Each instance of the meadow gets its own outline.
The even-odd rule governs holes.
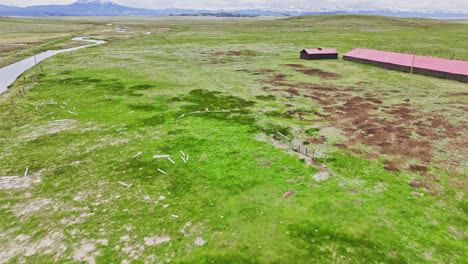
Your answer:
[[[408,74],[340,60],[299,61],[299,51],[304,48],[335,47],[341,55],[355,47],[377,49],[464,60],[468,60],[468,24],[426,19],[346,15],[283,18],[204,18],[152,17],[34,19],[0,18],[0,39],[13,43],[31,43],[5,52],[0,67],[45,49],[81,44],[67,42],[73,36],[92,36],[107,40],[107,44],[58,55],[40,63],[42,67],[29,70],[0,97],[0,176],[21,176],[0,184],[0,263],[422,263],[465,263],[468,250],[467,226],[468,102],[468,84],[424,76]],[[310,159],[289,149],[276,132],[283,133],[295,142],[327,154],[329,159]],[[288,191],[295,192],[286,199],[281,196]]]

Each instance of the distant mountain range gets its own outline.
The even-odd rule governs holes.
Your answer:
[[[51,16],[152,16],[186,15],[202,15],[225,16],[222,14],[228,14],[228,16],[262,16],[260,15],[275,16],[280,15],[287,16],[310,15],[335,14],[362,14],[379,15],[401,17],[423,17],[427,18],[460,19],[468,19],[468,13],[452,13],[439,11],[425,12],[414,12],[387,10],[343,10],[320,12],[312,12],[293,10],[277,10],[257,9],[235,10],[207,10],[185,9],[170,8],[160,9],[154,9],[134,8],[120,5],[108,0],[78,0],[77,2],[67,5],[46,5],[23,7],[0,5],[0,16],[46,17]]]

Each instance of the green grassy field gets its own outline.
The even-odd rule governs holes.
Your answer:
[[[308,47],[334,47],[342,54],[355,47],[378,49],[468,60],[468,24],[422,19],[406,19],[372,16],[337,16],[298,17],[282,19],[156,18],[135,17],[101,18],[27,19],[31,22],[57,24],[57,32],[67,31],[67,35],[40,31],[44,38],[43,46],[60,43],[70,36],[98,35],[110,43],[56,56],[41,63],[43,69],[37,81],[31,78],[38,70],[32,68],[0,97],[0,176],[22,176],[7,184],[0,183],[0,263],[426,263],[466,263],[468,248],[467,225],[468,103],[468,84],[418,75],[413,75],[407,95],[408,74],[339,60],[303,61],[298,59],[300,49]],[[325,165],[323,159],[312,160],[294,153],[278,137],[277,130],[311,149],[321,150],[329,156]],[[1,18],[0,37],[10,34],[4,30],[6,24],[22,29],[23,22],[15,18]],[[40,50],[37,46],[28,46],[17,52],[27,54]],[[20,99],[16,93],[24,86],[29,92]],[[175,164],[166,158],[152,158],[156,155],[170,155]],[[124,33],[115,33],[113,26],[125,29]],[[281,198],[288,191],[295,191],[289,198]],[[408,95],[410,102],[402,101]]]

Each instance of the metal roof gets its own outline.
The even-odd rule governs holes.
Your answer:
[[[454,60],[410,54],[392,52],[357,48],[354,49],[343,55],[350,57],[392,64],[411,67],[414,59],[414,67],[416,68],[427,69],[436,71],[462,75],[468,75],[468,61]]]
[[[336,54],[338,53],[336,49],[332,48],[318,48],[314,49],[304,49],[304,51],[308,54]]]

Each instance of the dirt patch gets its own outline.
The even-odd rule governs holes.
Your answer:
[[[345,144],[340,143],[336,143],[332,145],[335,147],[341,149],[346,149],[349,147]]]
[[[68,130],[75,128],[74,124],[75,124],[76,120],[72,119],[65,119],[61,120],[57,120],[49,122],[43,126],[33,127],[29,125],[23,126],[20,130],[19,135],[20,133],[20,139],[24,139],[27,141],[35,140],[40,136],[46,134],[55,134],[63,131]]]
[[[400,172],[401,170],[399,165],[396,161],[386,160],[385,159],[384,165],[384,169],[389,172]]]
[[[449,182],[451,186],[455,188],[460,189],[466,190],[467,186],[466,185],[466,181],[458,179],[459,178],[454,177],[452,178],[450,178]]]
[[[408,171],[409,170],[413,172],[417,172],[426,173],[428,171],[428,167],[420,165],[411,165],[408,167]]]
[[[321,181],[326,180],[328,179],[330,175],[329,176],[329,172],[325,171],[322,171],[317,173],[312,177],[317,181]]]
[[[333,73],[327,72],[317,69],[306,67],[302,65],[298,64],[286,64],[282,66],[292,67],[295,71],[301,72],[308,75],[313,76],[319,77],[326,80],[332,80],[341,79],[342,77],[343,76]]]
[[[4,263],[9,261],[13,256],[18,258],[14,261],[17,263],[25,263],[25,258],[33,255],[37,253],[47,254],[51,254],[55,255],[56,259],[60,257],[66,250],[67,248],[62,242],[63,234],[59,232],[52,232],[51,235],[42,238],[33,242],[30,242],[30,236],[21,234],[7,243],[0,246],[0,263]]]
[[[149,237],[144,238],[145,244],[148,246],[154,246],[163,243],[168,242],[170,241],[170,237],[166,236],[161,236],[155,235],[157,236]]]
[[[20,176],[22,177],[16,176],[7,176],[3,177],[0,177],[0,189],[25,189],[30,188],[31,184],[33,183],[37,183],[41,182],[40,178],[34,179],[30,177],[26,176]]]
[[[73,260],[78,261],[83,261],[92,264],[96,263],[95,258],[99,256],[100,252],[96,250],[96,246],[94,242],[87,241],[83,241],[81,245],[74,250],[73,255]]]
[[[444,193],[443,189],[440,185],[427,183],[418,179],[413,179],[408,185],[412,187],[413,189],[422,188],[426,190],[427,192],[433,196],[442,196]]]
[[[251,73],[253,75],[264,75],[278,72],[276,70],[268,69],[257,69],[259,70],[251,71],[246,70],[246,71]]]
[[[467,235],[464,232],[460,231],[458,231],[455,227],[451,226],[449,226],[448,231],[458,236],[459,237],[464,237]]]
[[[21,217],[26,215],[30,215],[30,214],[43,209],[45,207],[49,205],[53,204],[53,200],[48,198],[37,198],[24,203],[20,203],[15,205],[12,209],[13,214],[17,217]]]

